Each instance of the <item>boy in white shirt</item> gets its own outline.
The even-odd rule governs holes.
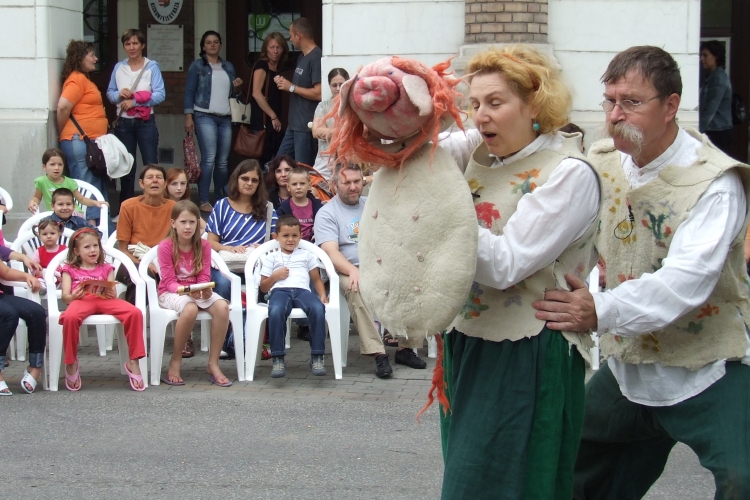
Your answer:
[[[278,218],[276,225],[276,238],[280,246],[280,251],[267,254],[262,260],[260,290],[264,293],[271,291],[268,303],[269,314],[268,323],[269,339],[273,363],[271,378],[280,378],[285,376],[285,351],[286,321],[293,307],[298,307],[304,310],[308,318],[310,330],[311,362],[312,373],[317,376],[325,376],[324,360],[326,328],[325,323],[325,304],[327,300],[325,289],[317,266],[317,259],[314,254],[298,247],[301,238],[300,221],[292,215],[283,215]],[[310,281],[314,285],[316,294],[310,291]]]

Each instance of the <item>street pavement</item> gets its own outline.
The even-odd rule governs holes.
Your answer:
[[[287,356],[287,378],[270,379],[270,361],[261,361],[253,382],[237,382],[234,361],[221,361],[223,371],[235,384],[228,389],[209,384],[205,376],[207,353],[198,351],[195,358],[184,360],[182,375],[187,384],[181,387],[151,386],[142,393],[133,392],[121,372],[116,351],[99,358],[95,344],[79,349],[83,389],[76,393],[65,390],[63,378],[57,393],[40,390],[28,396],[18,387],[25,363],[16,360],[2,372],[15,395],[0,398],[3,421],[3,497],[17,499],[56,498],[228,498],[271,498],[424,499],[439,498],[442,475],[442,461],[436,404],[417,423],[414,417],[425,402],[434,363],[420,350],[429,367],[419,371],[395,364],[394,349],[389,349],[394,377],[384,381],[375,377],[373,358],[359,355],[358,337],[352,333],[348,361],[343,380],[335,381],[330,355],[326,355],[327,378],[310,375],[308,345],[294,338]],[[703,500],[714,497],[713,479],[686,446],[676,446],[663,475],[648,494],[647,499]],[[171,339],[166,340],[165,366],[171,353]]]

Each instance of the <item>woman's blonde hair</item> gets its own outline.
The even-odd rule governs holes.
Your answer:
[[[539,113],[536,119],[540,133],[548,133],[556,131],[569,122],[569,114],[572,104],[572,95],[557,69],[553,67],[548,58],[534,48],[522,44],[489,49],[474,56],[470,61],[467,69],[468,81],[477,75],[498,74],[505,79],[515,94]]]
[[[201,219],[198,207],[191,200],[182,200],[175,203],[171,212],[171,220],[176,220],[183,212],[187,212],[194,216],[197,220],[196,229],[191,239],[191,245],[193,253],[193,268],[196,275],[202,270],[203,264],[203,245],[201,236],[199,223]],[[171,227],[167,237],[173,244],[172,260],[175,267],[179,265],[180,256],[178,236],[175,228]]]

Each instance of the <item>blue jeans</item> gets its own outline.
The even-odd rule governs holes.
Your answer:
[[[230,302],[231,298],[231,281],[222,275],[220,271],[212,267],[211,270],[211,279],[215,284],[214,292],[221,296],[223,298]]]
[[[71,178],[80,180],[89,183],[99,190],[107,201],[109,200],[108,195],[108,186],[109,178],[105,176],[98,176],[92,173],[86,163],[86,149],[85,142],[79,136],[79,134],[74,134],[71,140],[64,140],[60,141],[60,148],[65,155]],[[100,218],[100,209],[97,207],[86,207],[86,218],[89,220]],[[51,211],[51,206],[47,208]]]
[[[285,356],[286,321],[293,307],[298,307],[303,309],[308,318],[310,326],[310,343],[312,355],[325,354],[326,325],[325,320],[325,307],[316,294],[301,288],[274,288],[269,299],[268,312],[269,316],[268,323],[269,339],[272,356]]]
[[[194,116],[195,129],[201,155],[201,174],[198,186],[200,203],[209,203],[209,190],[213,177],[214,193],[216,199],[223,198],[228,179],[228,156],[230,152],[232,137],[231,116],[221,116],[195,111]]]
[[[293,157],[295,161],[303,163],[309,166],[313,165],[317,156],[318,140],[313,137],[311,131],[303,132],[292,131],[287,129],[276,156],[286,154]]]
[[[7,350],[11,339],[15,334],[20,318],[26,322],[28,334],[29,356],[29,366],[40,369],[43,365],[47,331],[46,312],[42,306],[30,300],[3,293],[0,297],[0,372],[3,369]]]
[[[136,149],[140,149],[142,165],[158,164],[158,156],[157,152],[159,139],[159,133],[155,123],[155,117],[153,113],[148,120],[120,118],[116,128],[114,134],[125,146],[134,159],[133,167],[128,174],[120,178],[120,203],[134,196],[134,185],[137,172]]]

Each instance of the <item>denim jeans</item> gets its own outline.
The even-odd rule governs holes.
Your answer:
[[[220,271],[212,267],[211,270],[211,281],[215,282],[214,292],[221,296],[223,298],[230,302],[231,298],[231,281],[222,275]]]
[[[231,148],[232,130],[231,117],[215,115],[194,111],[194,120],[196,135],[199,145],[201,156],[200,168],[201,174],[198,186],[200,203],[209,202],[209,189],[213,178],[215,199],[223,198],[228,179],[228,156]]]
[[[311,166],[315,163],[315,159],[317,155],[318,144],[318,140],[313,137],[311,131],[303,132],[292,131],[287,129],[276,156],[286,154],[291,156],[298,162]]]
[[[5,361],[6,354],[11,338],[15,335],[20,317],[26,322],[29,342],[29,366],[40,369],[43,365],[47,331],[46,312],[42,306],[30,300],[3,293],[0,297],[0,371],[2,371]]]
[[[274,288],[271,293],[268,308],[268,326],[270,347],[272,356],[285,356],[286,321],[293,307],[298,307],[303,309],[308,318],[310,326],[310,343],[312,355],[325,354],[326,325],[325,320],[325,307],[316,294],[301,288]]]
[[[134,196],[134,186],[137,172],[136,149],[140,149],[142,165],[158,164],[158,156],[157,152],[159,139],[159,133],[155,123],[155,117],[153,113],[148,120],[120,118],[116,128],[114,134],[125,146],[134,159],[133,167],[128,174],[120,178],[120,203]]]
[[[84,141],[80,139],[79,134],[74,134],[71,140],[64,140],[60,141],[60,148],[65,155],[71,178],[80,180],[89,183],[99,190],[107,201],[109,200],[108,195],[108,188],[109,178],[105,176],[98,176],[92,173],[86,163],[86,146]],[[86,219],[100,219],[100,209],[97,207],[86,207]],[[51,206],[47,209],[51,210]]]

